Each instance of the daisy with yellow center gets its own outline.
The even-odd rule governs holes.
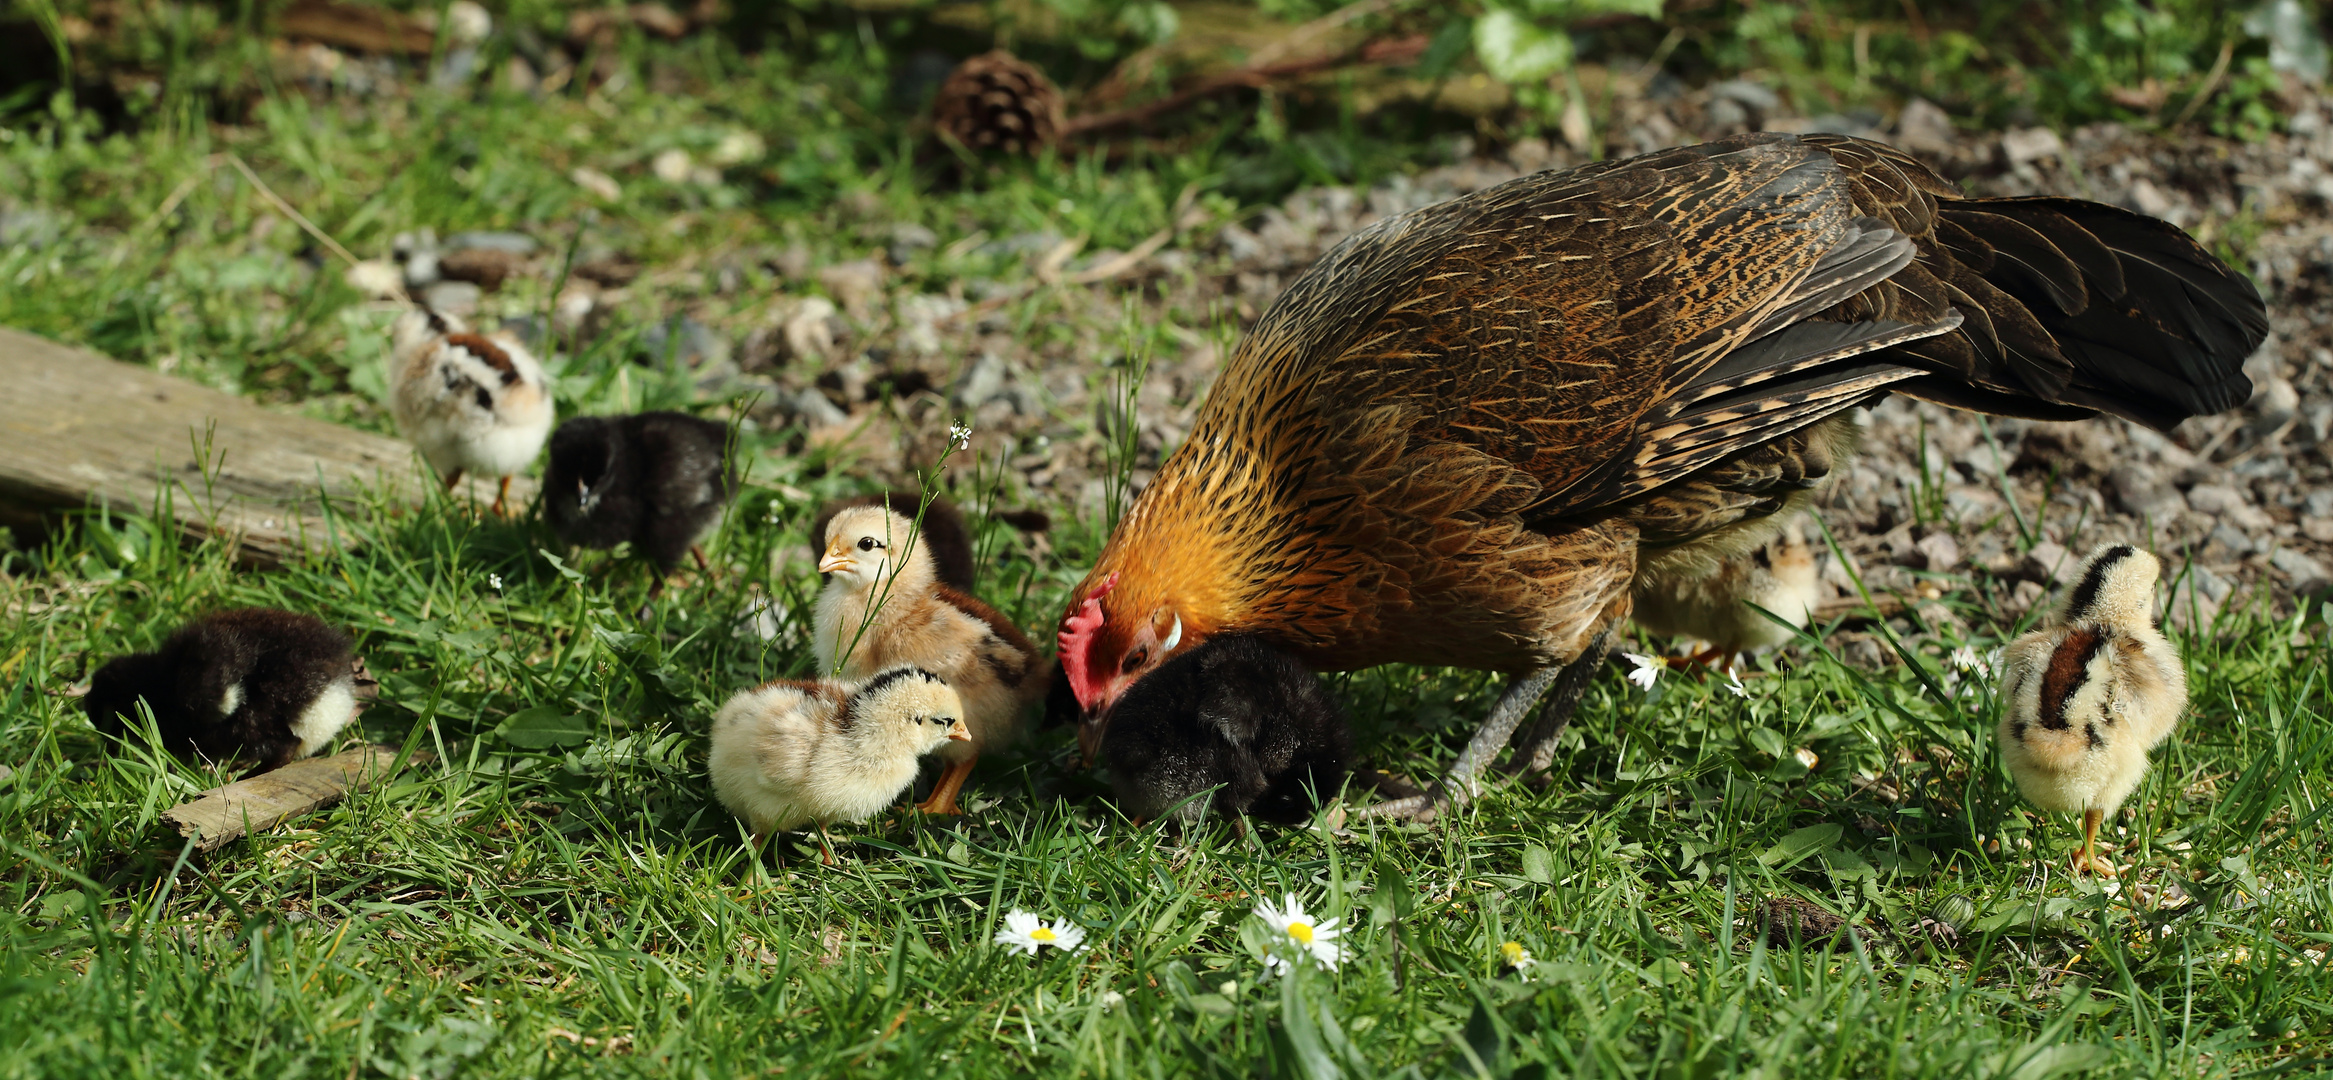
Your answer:
[[[1005,928],[999,929],[994,938],[996,943],[1019,949],[1028,955],[1034,955],[1043,947],[1049,946],[1073,953],[1082,947],[1085,930],[1065,920],[1048,923],[1040,920],[1036,914],[1016,909],[1006,915]]]
[[[1504,964],[1524,981],[1530,981],[1531,977],[1529,971],[1536,963],[1535,957],[1521,943],[1514,941],[1505,941],[1499,947]]]
[[[1306,956],[1330,970],[1335,970],[1342,957],[1342,949],[1337,940],[1341,933],[1337,919],[1318,920],[1306,912],[1297,897],[1287,893],[1283,906],[1276,907],[1267,901],[1258,904],[1253,913],[1284,938],[1275,944],[1266,962],[1274,973],[1285,973],[1292,965],[1295,957]]]

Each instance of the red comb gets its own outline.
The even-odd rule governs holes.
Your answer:
[[[1106,620],[1100,601],[1116,584],[1118,576],[1114,571],[1094,588],[1078,606],[1075,613],[1065,618],[1057,639],[1059,661],[1081,706],[1090,707],[1100,700],[1105,689],[1104,680],[1093,675],[1089,669],[1089,654],[1093,637]]]

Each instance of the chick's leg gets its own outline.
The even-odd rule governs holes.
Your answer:
[[[509,476],[500,477],[497,497],[491,508],[493,514],[498,517],[508,517],[507,505],[509,492],[513,478]]]
[[[2109,877],[2117,876],[2117,871],[2112,863],[2096,855],[2096,836],[2104,816],[2104,810],[2090,809],[2085,811],[2083,821],[2083,843],[2076,861],[2077,871],[2094,873]]]
[[[957,815],[963,812],[957,805],[958,794],[972,771],[977,758],[972,756],[959,761],[951,761],[944,768],[928,798],[915,806],[918,811],[929,814],[944,815]]]
[[[450,495],[460,483],[464,475],[464,471],[460,468],[455,468],[448,471],[443,477],[444,491]]]

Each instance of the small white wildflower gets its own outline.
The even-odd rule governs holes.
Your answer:
[[[1124,996],[1118,991],[1106,991],[1101,995],[1100,1002],[1101,1007],[1106,1010],[1115,1008],[1124,1002]]]
[[[1523,981],[1532,981],[1530,970],[1536,965],[1536,960],[1528,950],[1518,942],[1508,941],[1502,943],[1499,948],[1504,963]]]
[[[969,450],[969,441],[974,429],[962,420],[951,423],[950,434],[951,449],[958,451]]]
[[[1730,666],[1727,670],[1728,683],[1726,688],[1738,697],[1745,698],[1749,696],[1740,676],[1738,669]]]
[[[1973,646],[1964,645],[1955,649],[1950,655],[1950,662],[1959,671],[1970,672],[1981,678],[1990,676],[1991,667],[1986,658],[1980,656]]]
[[[1645,654],[1623,653],[1623,657],[1634,666],[1626,678],[1648,692],[1658,679],[1666,664],[1661,658]]]
[[[498,573],[489,573],[489,583],[492,589],[498,592],[502,591],[503,587],[503,580]]]
[[[1006,916],[1006,925],[995,934],[994,943],[1020,949],[1027,955],[1034,955],[1045,945],[1072,952],[1081,948],[1084,935],[1083,929],[1064,920],[1049,923],[1042,921],[1033,913],[1015,909]]]
[[[1318,921],[1306,911],[1293,893],[1285,895],[1284,907],[1275,908],[1269,901],[1259,902],[1253,913],[1286,938],[1286,945],[1276,944],[1266,962],[1274,973],[1285,973],[1292,965],[1294,956],[1309,955],[1314,961],[1331,970],[1335,970],[1344,953],[1335,940],[1341,935],[1337,919]]]

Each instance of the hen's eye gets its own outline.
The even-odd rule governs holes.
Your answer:
[[[1122,672],[1130,674],[1140,669],[1147,659],[1148,655],[1147,647],[1141,647],[1134,650],[1128,654],[1122,664]]]
[[[871,536],[862,537],[857,546],[862,551],[873,551],[884,547],[884,545]]]

